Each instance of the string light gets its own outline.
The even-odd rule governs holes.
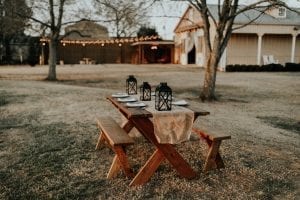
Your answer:
[[[61,42],[64,46],[67,44],[81,44],[82,46],[89,45],[99,45],[103,46],[106,44],[119,44],[119,46],[122,46],[122,43],[130,43],[142,41],[148,41],[160,39],[160,37],[156,35],[154,36],[150,36],[131,38],[113,39],[108,39],[98,40],[100,39],[94,40],[76,40],[64,39],[60,40],[60,44]],[[45,42],[49,43],[50,40],[47,38],[42,38],[41,37],[40,42],[42,42],[42,45],[45,45]]]

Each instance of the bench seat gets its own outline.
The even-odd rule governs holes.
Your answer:
[[[206,172],[212,169],[224,168],[224,163],[220,154],[219,151],[220,146],[222,141],[227,139],[231,139],[231,136],[224,133],[216,129],[206,128],[208,127],[201,126],[201,130],[200,128],[193,128],[192,131],[198,134],[201,138],[205,140],[209,148],[203,170]]]
[[[96,146],[96,150],[100,148],[101,143],[105,143],[115,152],[115,156],[107,176],[108,179],[115,177],[120,170],[124,172],[127,177],[133,177],[133,174],[129,164],[125,150],[125,146],[134,144],[134,141],[119,125],[114,119],[108,116],[104,116],[106,117],[99,117],[97,120],[97,124],[100,131],[98,141]]]

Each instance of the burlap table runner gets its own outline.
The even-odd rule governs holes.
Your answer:
[[[153,114],[154,133],[159,143],[163,143],[176,144],[189,140],[194,119],[194,112],[187,108],[179,106],[172,105],[172,111],[156,111],[155,106],[154,100],[150,102],[144,102],[148,105],[145,109]]]

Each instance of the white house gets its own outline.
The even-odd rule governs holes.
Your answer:
[[[283,7],[278,7],[267,11],[251,24],[242,28],[234,30],[219,64],[220,70],[225,70],[225,66],[229,64],[255,64],[259,65],[273,63],[279,63],[283,64],[289,62],[300,63],[300,15]],[[175,33],[175,63],[188,64],[196,64],[203,67],[204,56],[205,58],[203,24],[199,11],[193,7],[189,6],[177,25],[174,31]],[[238,16],[235,20],[234,28],[249,22],[249,19],[253,19],[261,13],[255,10],[252,10]],[[216,5],[208,5],[213,15],[217,20],[217,15],[218,9]],[[212,38],[215,33],[212,28]]]

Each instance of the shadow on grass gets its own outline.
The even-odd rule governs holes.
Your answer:
[[[81,86],[90,87],[104,88],[117,89],[121,87],[119,86],[123,86],[125,85],[125,81],[123,84],[120,80],[111,78],[107,78],[105,79],[88,79],[70,80],[57,80],[57,82],[62,84],[69,85]]]
[[[290,131],[294,132],[298,134],[300,134],[300,122],[294,119],[288,118],[279,117],[275,116],[257,116],[257,118],[268,124],[269,124],[274,127],[279,128]]]
[[[229,86],[218,86],[216,93],[216,102],[224,102],[243,103],[248,103],[250,102],[243,97],[238,94],[235,94],[231,91],[236,89],[239,87]],[[180,96],[181,96],[188,100],[202,101],[200,97],[202,90],[202,88],[185,88],[181,87],[179,88],[174,88],[174,92]],[[221,88],[223,89],[218,89]]]
[[[4,90],[0,90],[0,107],[3,106],[4,106],[10,103],[21,103],[23,102],[22,99],[28,96],[26,95],[17,95],[9,93]]]

